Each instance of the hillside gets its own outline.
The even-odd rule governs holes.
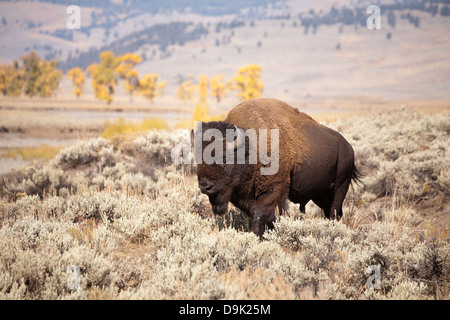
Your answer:
[[[118,54],[130,51],[141,54],[144,60],[137,68],[140,74],[156,72],[168,82],[167,93],[173,94],[180,82],[191,74],[197,77],[201,72],[210,75],[224,73],[228,79],[243,65],[254,63],[262,65],[266,96],[308,103],[315,100],[356,98],[365,102],[449,100],[450,59],[446,53],[450,50],[450,37],[447,31],[450,20],[450,7],[447,1],[381,1],[381,30],[367,30],[366,25],[368,1],[338,1],[228,1],[226,6],[218,2],[192,2],[178,0],[167,2],[130,1],[126,6],[118,2],[102,2],[94,5],[83,1],[78,2],[81,7],[81,30],[70,30],[65,27],[67,5],[64,1],[0,2],[2,24],[0,30],[0,61],[10,62],[33,49],[48,59],[57,59],[64,71],[73,66],[85,67],[96,60],[102,50],[111,50]],[[70,85],[62,83],[62,93],[69,92]]]

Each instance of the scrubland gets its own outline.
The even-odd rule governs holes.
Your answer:
[[[207,197],[201,194],[196,186],[195,167],[190,165],[176,166],[171,162],[171,150],[189,131],[178,130],[171,132],[159,130],[86,140],[64,149],[49,161],[35,162],[22,169],[14,170],[0,177],[0,299],[449,299],[450,244],[448,239],[450,184],[450,111],[430,115],[407,109],[393,111],[345,119],[326,124],[342,133],[355,149],[357,166],[363,175],[361,185],[354,184],[348,193],[344,206],[344,218],[338,222],[323,219],[321,211],[310,203],[303,216],[296,205],[289,203],[286,211],[277,221],[273,230],[266,231],[262,241],[249,231],[247,218],[232,206],[224,217],[213,217]],[[379,270],[379,283],[374,282],[374,268]],[[79,274],[72,273],[78,267]]]

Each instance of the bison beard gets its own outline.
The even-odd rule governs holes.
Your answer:
[[[202,132],[212,128],[220,130],[225,137],[227,129],[240,128],[244,130],[253,129],[257,132],[261,129],[279,129],[279,170],[273,175],[261,175],[261,168],[268,164],[259,159],[255,165],[248,162],[249,145],[245,142],[246,154],[246,164],[212,164],[198,163],[197,174],[201,191],[208,195],[214,214],[226,214],[228,201],[250,216],[250,230],[261,237],[266,227],[272,228],[275,220],[275,208],[281,208],[287,199],[300,205],[300,210],[304,212],[305,205],[311,200],[323,209],[325,217],[331,219],[340,219],[342,215],[342,205],[351,181],[359,181],[359,174],[354,164],[354,152],[349,143],[337,132],[318,123],[307,115],[278,100],[268,98],[248,100],[234,107],[228,114],[225,121],[202,123]],[[212,142],[202,141],[202,151]],[[224,140],[224,155],[226,147]]]

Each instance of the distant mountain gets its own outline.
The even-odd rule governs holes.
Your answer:
[[[155,72],[168,82],[167,90],[175,91],[181,80],[204,73],[211,75],[224,73],[228,79],[239,67],[252,63],[261,64],[267,93],[306,98],[329,94],[346,95],[371,95],[377,87],[379,95],[402,96],[447,97],[450,71],[450,36],[447,31],[450,20],[450,0],[231,0],[227,1],[207,0],[190,1],[184,0],[110,0],[96,1],[74,0],[0,1],[0,63],[9,63],[33,50],[47,60],[56,59],[64,72],[75,66],[85,68],[92,63],[98,62],[100,52],[109,50],[117,54],[131,52],[140,54],[143,59],[136,67],[140,75]],[[381,9],[382,29],[369,33],[366,26],[368,15],[366,10],[374,1]],[[81,6],[81,30],[69,30],[66,25],[67,16],[66,8],[70,5]]]
[[[191,21],[190,23],[180,22],[173,22],[166,24],[158,24],[140,31],[132,33],[125,38],[116,40],[109,44],[98,48],[93,47],[87,52],[81,52],[78,56],[74,57],[70,54],[66,61],[61,63],[60,67],[65,71],[76,66],[86,68],[90,64],[98,60],[99,54],[103,51],[112,51],[117,55],[121,55],[130,52],[136,52],[142,45],[157,44],[163,53],[169,45],[183,45],[187,42],[199,39],[203,35],[207,34],[208,30],[201,23],[194,25]],[[144,55],[144,60],[147,60]]]
[[[88,7],[101,9],[113,13],[128,13],[134,11],[139,11],[143,13],[150,13],[155,14],[161,12],[170,12],[174,11],[183,12],[187,10],[194,13],[205,15],[210,15],[214,16],[239,14],[241,10],[247,8],[264,7],[270,4],[275,5],[284,4],[286,0],[219,0],[150,0],[126,0],[122,1],[106,0],[98,0],[94,1],[82,0],[38,0],[38,2],[48,3],[62,5],[77,5],[81,7]]]
[[[232,29],[252,24],[256,20],[274,19],[279,20],[292,20],[302,28],[305,34],[311,33],[315,34],[320,27],[334,25],[365,27],[367,18],[367,1],[360,1],[352,7],[345,5],[339,7],[332,5],[326,10],[322,9],[317,12],[313,9],[293,15],[286,1],[267,0],[263,1],[212,1],[208,0],[194,1],[181,0],[157,1],[129,0],[131,1],[123,1],[127,4],[118,4],[112,1],[96,1],[95,4],[88,1],[77,1],[82,5],[99,8],[106,10],[109,14],[101,13],[109,17],[105,22],[96,23],[95,14],[93,12],[93,24],[83,28],[82,32],[88,34],[95,28],[105,28],[106,36],[109,36],[109,30],[122,20],[114,17],[126,13],[129,17],[137,14],[179,11],[183,12],[189,8],[189,12],[193,12],[205,15],[219,15],[230,14],[235,15],[235,19],[228,23],[217,22],[215,31],[219,32],[223,29]],[[208,34],[208,30],[201,22],[196,24],[193,30],[188,31],[187,27],[193,23],[172,22],[164,24],[159,24],[128,34],[123,38],[115,40],[108,44],[96,47],[91,47],[89,51],[80,53],[76,55],[70,54],[66,60],[61,62],[60,66],[65,71],[75,66],[85,67],[98,60],[99,53],[105,50],[110,50],[118,54],[137,51],[143,45],[154,44],[159,45],[159,49],[164,53],[168,45],[183,45],[187,42],[197,40],[203,35]],[[407,0],[402,1],[389,1],[385,4],[380,4],[390,26],[394,28],[398,19],[406,20],[416,28],[420,27],[420,17],[414,15],[411,11],[425,12],[433,16],[437,15],[450,17],[450,0]],[[72,41],[73,31],[65,29],[58,29],[52,35]],[[73,1],[59,1],[41,0],[44,2],[73,4]],[[279,10],[267,11],[267,5]],[[244,7],[249,9],[243,12]],[[47,58],[53,58],[49,54]]]

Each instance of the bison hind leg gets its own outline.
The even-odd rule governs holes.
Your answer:
[[[328,219],[333,219],[340,220],[343,214],[342,206],[350,184],[350,180],[348,180],[338,185],[333,189],[328,191],[313,199],[314,203],[318,205],[324,212],[325,217]]]
[[[306,212],[305,205],[307,204],[303,203],[300,203],[299,209],[301,213],[305,214]]]
[[[348,190],[351,180],[349,179],[337,187],[334,195],[331,210],[332,218],[338,219],[339,221],[343,214],[342,206]]]
[[[312,199],[314,203],[322,209],[326,218],[329,219],[333,217],[331,217],[332,213],[331,210],[333,202],[334,194],[334,190],[330,190]]]

